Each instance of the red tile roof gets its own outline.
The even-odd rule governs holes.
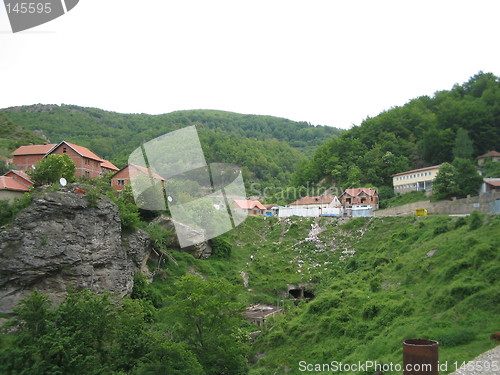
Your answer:
[[[149,169],[135,164],[130,164],[124,168],[122,169],[129,168],[129,174],[130,178],[132,178],[138,175],[139,173],[149,175]],[[163,181],[167,181],[163,177],[153,172],[152,174],[153,178],[158,179]]]
[[[273,207],[275,207],[278,205],[276,204],[264,204],[263,206],[267,209],[269,210],[270,209]]]
[[[234,200],[234,202],[239,208],[244,209],[251,209],[255,208],[255,207],[259,209],[264,210],[267,208],[258,201],[248,200]]]
[[[369,188],[353,188],[351,189],[346,189],[342,195],[347,194],[352,196],[356,196],[363,192],[368,195],[371,196],[375,195],[377,193],[376,190]]]
[[[61,141],[61,142],[51,149],[48,153],[52,152],[53,151],[59,147],[60,145],[65,144],[72,148],[74,150],[80,155],[85,158],[92,159],[98,161],[103,162],[104,160],[85,147],[70,143],[65,141]]]
[[[498,180],[497,178],[493,179],[486,178],[485,180],[484,178],[484,182],[489,185],[497,187],[500,187],[500,177]]]
[[[500,156],[500,152],[494,151],[489,151],[488,153],[478,156],[477,159],[483,158],[494,157],[498,157]]]
[[[57,144],[45,144],[43,145],[33,145],[21,146],[12,153],[13,156],[30,155],[43,155],[53,148]]]
[[[25,180],[31,184],[33,184],[33,183],[30,179],[29,175],[24,172],[25,171],[17,170],[11,170],[4,174],[4,176],[7,176],[8,174],[12,173],[20,177]]]
[[[109,161],[104,159],[104,160],[101,165],[102,168],[111,169],[109,170],[119,171],[119,168],[114,165],[114,164]]]
[[[1,176],[0,177],[0,190],[5,190],[18,191],[25,192],[29,191],[29,188],[24,185],[13,177]]]
[[[294,202],[289,204],[289,206],[296,205],[304,205],[325,204],[330,204],[336,197],[333,195],[322,195],[318,196],[307,196],[300,199]]]
[[[442,165],[434,165],[436,166],[431,166],[418,169],[416,169],[408,171],[402,172],[392,175],[393,177],[401,175],[403,175],[411,173],[423,171],[431,169],[439,168]]]

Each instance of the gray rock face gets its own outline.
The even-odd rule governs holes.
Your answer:
[[[212,252],[212,249],[210,245],[207,241],[203,241],[192,246],[181,248],[175,230],[175,225],[182,226],[183,228],[183,233],[191,238],[205,238],[204,233],[188,226],[174,221],[173,219],[165,216],[160,216],[153,221],[152,224],[158,224],[164,229],[172,233],[167,244],[168,247],[174,249],[189,253],[199,259],[206,259],[210,257]]]
[[[149,255],[149,236],[144,232],[135,232],[127,236],[122,236],[118,207],[107,198],[99,198],[96,207],[90,207],[85,195],[68,192],[47,193],[42,199],[35,200],[31,206],[20,212],[13,223],[0,232],[0,312],[9,313],[21,299],[27,296],[34,290],[47,294],[54,302],[61,301],[69,287],[80,288],[87,288],[97,291],[108,291],[122,296],[131,293],[134,273],[146,268],[145,264]]]

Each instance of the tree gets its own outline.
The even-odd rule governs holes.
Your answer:
[[[443,163],[441,166],[437,175],[433,182],[432,193],[435,198],[439,200],[442,199],[446,199],[458,195],[459,189],[457,182],[457,171],[455,167],[449,163]]]
[[[67,154],[61,155],[53,154],[46,157],[36,164],[34,169],[27,172],[30,177],[36,185],[51,184],[59,181],[59,179],[63,177],[69,182],[73,182],[75,179],[75,174],[76,166]]]
[[[473,154],[473,143],[469,136],[467,130],[460,128],[457,131],[453,151],[454,158],[471,159]]]
[[[194,352],[208,375],[229,374],[238,375],[247,373],[247,365],[246,356],[248,348],[238,331],[238,327],[242,320],[242,305],[235,301],[235,288],[225,281],[204,281],[200,278],[192,275],[183,276],[176,284],[176,292],[172,298],[169,310],[178,339],[186,343],[187,347]]]
[[[479,174],[474,164],[471,160],[460,158],[458,158],[453,161],[453,165],[457,171],[456,176],[456,183],[458,187],[458,195],[464,197],[468,195],[478,195],[479,190],[483,180]]]

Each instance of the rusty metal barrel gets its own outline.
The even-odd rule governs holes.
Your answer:
[[[404,375],[438,375],[438,342],[436,341],[424,339],[408,339],[403,342],[403,363],[404,367],[403,372]]]

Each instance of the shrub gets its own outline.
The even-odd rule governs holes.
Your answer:
[[[457,229],[467,224],[467,220],[463,217],[461,217],[455,222],[454,226],[456,230]]]
[[[439,342],[440,345],[450,347],[467,344],[474,340],[475,336],[475,332],[465,329],[459,329],[451,331],[448,330],[444,331],[438,331],[434,334],[433,339]]]
[[[469,227],[470,230],[475,230],[481,227],[483,223],[483,218],[480,212],[476,211],[473,211],[470,216],[470,220]]]
[[[228,241],[225,239],[221,237],[217,237],[210,240],[210,244],[212,248],[212,255],[216,257],[223,258],[228,258],[231,256],[232,248],[232,244]]]
[[[433,230],[434,235],[437,235],[445,233],[448,231],[448,227],[445,225],[440,225],[442,226],[438,226]]]

